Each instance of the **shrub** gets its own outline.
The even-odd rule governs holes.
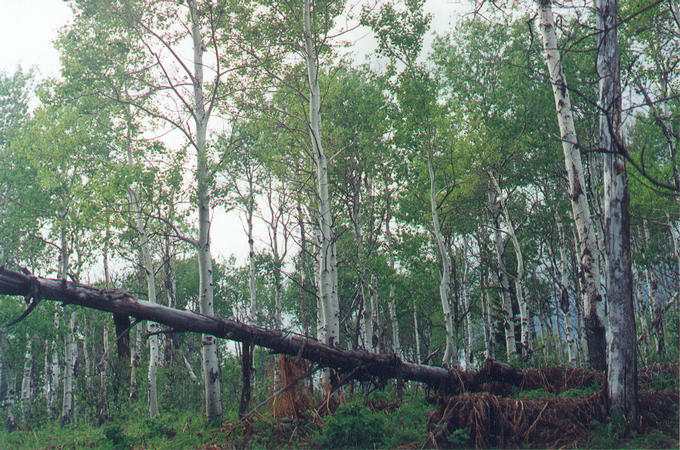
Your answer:
[[[371,412],[369,408],[361,404],[352,402],[340,406],[333,416],[329,417],[322,429],[318,441],[319,445],[326,448],[371,448],[382,447],[386,436],[386,421],[383,415]]]

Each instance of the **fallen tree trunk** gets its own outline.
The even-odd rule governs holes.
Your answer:
[[[529,371],[522,371],[505,364],[489,361],[479,372],[473,373],[420,364],[405,363],[397,355],[384,355],[360,351],[342,350],[286,331],[272,330],[224,318],[212,317],[189,311],[176,309],[136,299],[133,295],[123,290],[107,290],[67,281],[33,276],[0,267],[0,294],[24,296],[26,301],[32,300],[27,312],[33,309],[38,302],[43,299],[81,306],[111,313],[118,316],[131,316],[139,320],[147,320],[168,326],[168,332],[195,332],[240,342],[250,342],[278,353],[303,358],[314,362],[321,366],[352,374],[352,378],[360,379],[381,378],[394,378],[425,383],[429,386],[450,394],[483,390],[487,382],[500,382],[515,385],[527,384],[527,380],[535,375]],[[26,317],[26,312],[19,319]]]

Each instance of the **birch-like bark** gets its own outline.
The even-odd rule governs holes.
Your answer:
[[[150,303],[157,304],[156,284],[155,273],[146,223],[144,219],[143,210],[139,200],[139,194],[134,185],[128,188],[127,196],[130,204],[135,225],[140,254],[141,265],[147,286],[147,298]],[[159,413],[157,390],[157,375],[159,356],[159,335],[154,334],[157,330],[157,324],[149,321],[148,328],[150,335],[148,339],[149,345],[149,363],[147,377],[147,390],[148,410],[150,417],[156,417]],[[128,165],[132,167],[135,163],[132,146],[132,121],[129,109],[126,109],[126,145]]]
[[[625,162],[620,149],[622,142],[620,134],[621,106],[620,67],[617,30],[617,0],[596,0],[598,40],[597,67],[600,80],[599,85],[600,98],[598,106],[600,111],[600,148],[606,152],[604,158],[604,179],[607,262],[607,309],[610,329],[607,338],[607,390],[611,417],[623,415],[634,428],[637,422],[637,379],[636,332],[632,283],[632,263],[630,250],[630,219],[628,182]]]
[[[27,333],[26,338],[26,348],[21,386],[21,394],[20,398],[22,410],[25,411],[32,399],[32,389],[31,385],[33,369],[32,339],[32,338]]]
[[[65,355],[64,386],[63,399],[61,415],[61,424],[64,425],[71,423],[73,416],[73,395],[75,368],[77,356],[77,342],[75,338],[77,327],[77,310],[71,312],[69,324],[69,331],[66,338]]]
[[[658,355],[663,357],[665,354],[665,342],[663,320],[663,306],[658,296],[658,281],[656,275],[652,269],[650,269],[651,261],[648,261],[645,271],[645,279],[649,295],[649,307],[653,317],[653,334],[655,338],[656,346],[656,351]],[[647,219],[643,217],[643,227],[645,242],[645,248],[650,250],[651,242]]]
[[[468,364],[473,362],[473,351],[474,345],[473,328],[473,324],[471,310],[471,297],[468,291],[467,285],[469,272],[469,265],[468,260],[467,245],[463,243],[462,254],[462,268],[461,291],[461,297],[464,310],[466,326],[466,339],[467,343],[465,352]]]
[[[360,175],[353,184],[352,201],[350,211],[350,218],[353,227],[356,258],[356,268],[358,276],[358,289],[361,300],[359,308],[360,314],[358,318],[358,326],[360,337],[360,345],[365,349],[372,352],[374,351],[373,340],[372,301],[367,294],[368,290],[372,295],[372,285],[366,281],[366,277],[368,276],[364,259],[364,241],[363,232],[361,226],[361,195],[362,179]]]
[[[248,314],[250,322],[255,323],[258,315],[258,311],[256,287],[256,276],[255,257],[254,240],[253,225],[255,205],[254,192],[254,185],[253,174],[249,174],[248,181],[249,188],[246,209],[246,220],[248,245],[249,251],[248,255],[249,273],[249,310]]]
[[[323,325],[325,342],[331,345],[339,345],[339,306],[337,292],[337,260],[328,185],[328,160],[322,145],[320,104],[321,98],[319,81],[318,54],[312,39],[312,9],[311,0],[303,0],[303,26],[305,53],[305,60],[310,91],[309,102],[309,130],[316,167],[317,191],[319,198],[319,222],[320,234],[319,277],[320,295],[324,318]]]
[[[141,356],[140,352],[142,348],[142,334],[141,329],[137,326],[135,333],[135,337],[132,351],[130,353],[130,391],[129,395],[130,399],[136,398],[137,394],[137,367],[139,367]]]
[[[433,228],[433,232],[441,260],[440,299],[444,316],[446,339],[446,345],[443,360],[443,364],[447,366],[452,367],[456,365],[458,360],[458,350],[454,339],[455,333],[449,296],[450,290],[451,261],[440,226],[439,218],[437,209],[437,194],[434,170],[432,160],[432,152],[428,151],[427,158],[427,162],[430,185],[430,190],[429,195]]]
[[[7,431],[10,432],[14,431],[16,428],[16,420],[15,416],[14,411],[16,400],[16,381],[10,370],[8,370],[7,383],[7,398],[6,402],[7,414]]]
[[[302,314],[302,328],[305,336],[309,336],[308,309],[308,288],[309,290],[307,273],[308,263],[308,248],[304,214],[302,208],[302,201],[300,200],[297,205],[297,213],[298,225],[300,232],[300,246],[301,248],[299,258],[300,269],[299,267],[301,291],[300,302]]]
[[[488,193],[488,201],[493,223],[494,235],[493,239],[494,247],[494,251],[497,267],[497,283],[501,291],[503,316],[503,323],[506,347],[506,352],[507,360],[511,361],[515,358],[517,353],[516,346],[514,316],[512,309],[512,300],[510,294],[510,287],[504,257],[504,252],[503,235],[500,230],[500,225],[499,220],[500,213],[495,189],[490,189]]]
[[[555,103],[569,185],[568,196],[571,202],[573,217],[577,232],[577,249],[579,257],[579,270],[582,283],[582,297],[589,364],[593,369],[604,370],[606,362],[606,345],[604,323],[604,306],[600,292],[600,275],[598,251],[593,222],[585,192],[585,177],[578,145],[570,98],[556,36],[551,0],[539,0],[540,30]]]
[[[512,243],[516,259],[516,263],[515,292],[520,315],[520,344],[522,356],[526,358],[531,353],[530,330],[530,324],[527,299],[524,293],[524,260],[520,244],[515,231],[514,225],[507,208],[505,200],[501,200],[502,193],[498,181],[493,173],[489,171],[489,176],[496,191],[497,195],[496,199],[498,203],[508,229],[506,229]]]
[[[98,418],[100,424],[108,418],[108,389],[109,365],[107,360],[103,360],[97,367],[100,375],[100,391]],[[111,279],[109,265],[110,226],[107,225],[105,236],[103,255],[104,283],[104,289],[110,289],[111,285]],[[108,355],[110,346],[109,337],[109,324],[105,321],[102,325],[102,350],[104,355]]]
[[[55,341],[52,341],[50,346],[51,350],[50,354],[49,387],[46,393],[46,399],[49,418],[53,419],[57,417],[58,411],[57,406],[58,388],[61,377],[58,349]]]
[[[565,246],[567,241],[563,228],[562,221],[558,215],[556,218],[557,231],[558,229],[560,264],[557,269],[559,274],[561,295],[559,304],[557,309],[561,316],[565,330],[567,345],[567,353],[570,364],[574,367],[577,363],[577,350],[573,327],[571,302],[569,292],[568,260],[567,253]]]
[[[491,299],[488,291],[487,276],[488,276],[486,268],[480,268],[480,288],[482,299],[484,332],[485,354],[486,359],[493,360],[495,359],[495,345]]]
[[[388,265],[391,273],[390,277],[389,292],[389,310],[392,333],[392,351],[396,356],[401,357],[402,353],[400,339],[398,318],[396,310],[395,288],[393,280],[395,272],[394,243],[394,238],[391,232],[390,223],[392,218],[391,207],[391,193],[388,189],[386,201],[386,208],[385,231],[387,241]]]
[[[62,425],[70,423],[72,419],[73,411],[73,385],[74,371],[77,355],[77,342],[75,337],[77,325],[77,311],[73,310],[70,316],[68,333],[66,337],[64,361],[64,377],[63,381],[64,387],[60,421]],[[60,250],[58,276],[59,279],[65,280],[68,274],[70,253],[70,248],[65,227],[63,225],[60,230]],[[63,208],[62,218],[66,217],[67,207],[64,203]],[[56,317],[54,322],[58,323],[58,317]],[[55,353],[57,347],[55,342]]]
[[[197,190],[199,229],[198,248],[200,312],[207,315],[214,315],[214,296],[213,273],[210,242],[210,198],[208,174],[208,158],[206,144],[207,130],[210,114],[206,109],[203,88],[203,60],[204,44],[200,28],[198,6],[196,0],[187,0],[190,12],[194,70],[193,79],[195,140],[197,161],[196,176]],[[220,369],[217,354],[217,347],[215,337],[204,334],[201,339],[202,371],[204,386],[205,415],[211,420],[220,417],[222,413],[220,381]]]
[[[191,365],[187,359],[186,356],[187,355],[183,355],[183,363],[187,371],[190,381],[194,384],[198,383],[199,381]]]

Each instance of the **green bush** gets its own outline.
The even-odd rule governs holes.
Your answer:
[[[387,432],[386,418],[381,414],[371,412],[369,408],[359,403],[352,402],[340,406],[333,416],[329,417],[322,429],[318,439],[318,444],[323,447],[328,448],[374,448],[383,447]]]
[[[386,416],[388,433],[384,441],[386,448],[392,448],[404,446],[409,447],[415,445],[420,448],[427,435],[427,426],[428,412],[431,407],[427,404],[422,396],[418,396],[411,398],[406,398],[395,411]]]
[[[554,398],[555,394],[548,392],[541,388],[537,389],[522,391],[517,394],[519,399],[531,400],[535,399]]]

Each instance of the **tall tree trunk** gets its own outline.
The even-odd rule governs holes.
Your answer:
[[[377,285],[377,279],[375,275],[371,275],[370,286],[370,309],[371,313],[369,318],[370,326],[370,332],[367,336],[369,340],[368,342],[370,351],[375,353],[380,352],[382,345],[380,341],[380,337],[379,306],[378,308],[379,301]]]
[[[257,324],[259,313],[256,285],[256,273],[253,226],[254,221],[255,205],[254,172],[248,171],[248,196],[246,206],[246,213],[247,235],[249,250],[248,258],[249,270],[248,280],[249,294],[249,308],[246,314],[248,323]],[[243,342],[241,349],[241,370],[242,380],[238,411],[240,416],[244,414],[248,411],[251,399],[251,384],[254,347],[250,342]]]
[[[572,303],[570,298],[569,289],[568,263],[567,252],[565,246],[567,241],[560,218],[557,215],[557,227],[559,239],[559,246],[560,264],[557,270],[559,275],[560,285],[560,295],[559,304],[557,308],[563,320],[565,330],[567,345],[567,352],[569,361],[572,366],[577,365],[577,354],[576,341],[574,337],[574,332],[571,308]]]
[[[251,397],[251,388],[252,366],[253,357],[252,353],[254,348],[253,344],[249,342],[243,342],[241,355],[242,363],[242,368],[241,393],[238,410],[238,414],[240,419],[244,417],[248,410]]]
[[[64,425],[71,423],[73,418],[73,396],[75,369],[77,358],[77,342],[75,337],[77,329],[78,318],[76,309],[71,312],[69,324],[69,331],[66,338],[65,355],[64,386],[63,399],[60,423]]]
[[[486,359],[493,360],[495,359],[495,344],[493,324],[493,310],[491,302],[491,297],[488,291],[487,277],[488,275],[485,267],[480,267],[480,288],[482,299],[483,319],[485,350],[485,355]]]
[[[392,350],[397,357],[402,357],[402,352],[400,340],[399,327],[396,305],[394,279],[395,275],[394,238],[391,233],[392,207],[391,191],[388,189],[386,197],[386,207],[385,230],[387,244],[388,260],[388,264],[390,271],[389,296],[389,310],[392,333]]]
[[[628,184],[625,161],[620,146],[623,145],[620,134],[621,108],[620,67],[617,36],[617,0],[596,0],[598,43],[597,67],[600,80],[599,86],[600,96],[599,104],[600,114],[600,148],[605,152],[604,161],[605,207],[607,259],[607,300],[610,331],[608,335],[607,389],[611,417],[623,415],[631,426],[635,427],[637,422],[637,379],[636,338],[630,245],[630,220]]]
[[[6,402],[7,416],[7,431],[10,433],[16,429],[16,420],[14,412],[15,405],[16,399],[16,381],[15,377],[11,374],[11,370],[7,370],[7,398]]]
[[[147,296],[149,303],[157,304],[155,272],[151,252],[149,238],[138,191],[133,186],[128,189],[127,195],[132,211],[140,253],[140,261],[147,287]],[[147,388],[148,410],[150,417],[156,417],[159,413],[157,390],[157,373],[159,357],[159,336],[154,334],[157,330],[157,324],[150,322],[147,331],[152,334],[148,337],[149,347],[149,362],[147,378]],[[126,109],[126,142],[128,165],[133,168],[135,162],[132,145],[132,120],[130,110]]]
[[[303,20],[305,52],[305,59],[310,90],[309,105],[309,128],[313,152],[316,166],[317,188],[317,193],[319,197],[319,221],[320,235],[319,278],[320,296],[324,318],[323,331],[325,342],[331,345],[339,345],[339,308],[337,288],[337,259],[330,204],[328,181],[328,160],[322,145],[320,104],[321,96],[319,83],[318,52],[314,45],[312,37],[312,11],[311,0],[304,0],[303,7]]]
[[[498,285],[501,291],[503,316],[503,323],[505,338],[507,360],[511,361],[515,359],[517,353],[516,346],[514,316],[512,308],[512,302],[508,277],[505,263],[504,254],[503,236],[500,230],[499,218],[500,214],[495,188],[488,191],[489,205],[493,222],[494,236],[493,240],[495,257],[497,266],[497,275]]]
[[[73,408],[73,380],[77,354],[77,344],[75,336],[77,325],[77,311],[73,310],[70,315],[69,326],[66,338],[64,362],[64,385],[61,415],[60,421],[62,425],[72,422]],[[68,274],[70,253],[70,248],[66,229],[63,225],[60,230],[60,250],[58,274],[58,278],[65,281]],[[66,217],[67,211],[67,207],[64,203],[62,217]],[[57,349],[55,342],[55,354]]]
[[[422,359],[420,335],[419,332],[419,325],[416,305],[413,301],[413,317],[414,329],[415,351],[415,363],[421,363]]]
[[[441,262],[441,275],[439,291],[445,325],[446,343],[445,352],[443,358],[443,364],[452,367],[457,365],[458,357],[458,350],[454,339],[455,333],[449,296],[450,292],[451,277],[451,261],[440,226],[437,201],[437,192],[432,157],[432,152],[428,150],[427,159],[427,163],[430,185],[430,192],[429,192],[433,231]]]
[[[32,339],[27,332],[26,339],[26,350],[24,360],[24,365],[21,386],[21,394],[20,399],[22,412],[24,421],[26,420],[26,412],[32,400],[32,388],[31,384],[32,382],[33,364],[32,343]]]
[[[665,344],[663,320],[663,306],[658,296],[658,281],[651,260],[649,260],[645,269],[645,280],[647,285],[649,296],[649,305],[653,318],[653,330],[656,342],[656,348],[657,354],[662,358],[665,354]],[[645,242],[645,248],[650,249],[651,241],[647,219],[643,218],[643,223]]]
[[[135,337],[133,347],[130,353],[130,387],[129,398],[132,399],[136,398],[137,394],[137,367],[139,367],[141,356],[140,354],[142,349],[143,344],[142,339],[142,332],[140,328],[136,326],[135,333]]]
[[[578,235],[577,244],[582,291],[582,298],[589,364],[593,369],[604,370],[606,363],[606,343],[604,323],[604,307],[600,290],[600,273],[598,251],[593,222],[585,192],[585,177],[580,155],[569,94],[556,36],[551,0],[539,0],[540,29],[546,61],[549,72],[555,103],[569,185],[568,196],[571,202],[573,218]]]
[[[210,240],[210,201],[208,165],[208,158],[206,144],[207,129],[210,113],[206,110],[203,89],[203,59],[204,45],[200,28],[198,6],[195,0],[188,0],[191,22],[191,33],[193,44],[194,67],[193,82],[194,101],[195,141],[197,156],[196,176],[199,226],[198,248],[200,312],[206,315],[214,315],[214,296],[213,273]],[[222,411],[220,385],[220,368],[217,353],[217,347],[215,337],[208,335],[203,335],[201,341],[202,369],[205,397],[205,414],[210,419],[215,419],[222,416]]]
[[[461,293],[462,304],[464,309],[466,328],[466,356],[467,362],[471,364],[473,360],[474,339],[473,332],[473,323],[471,310],[472,304],[472,300],[467,287],[469,271],[469,266],[467,249],[467,245],[463,242],[462,253],[462,266]]]
[[[514,225],[507,208],[505,200],[500,200],[502,193],[497,179],[493,172],[488,172],[497,194],[496,198],[498,202],[506,224],[508,228],[507,233],[509,236],[515,253],[516,263],[515,292],[520,315],[520,344],[523,357],[528,357],[531,352],[530,331],[530,323],[528,305],[528,301],[524,292],[524,260],[520,244],[515,231]]]

